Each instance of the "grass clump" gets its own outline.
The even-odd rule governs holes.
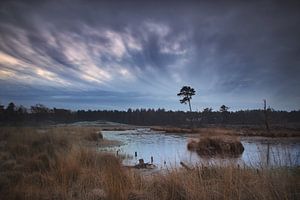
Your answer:
[[[198,141],[190,141],[187,146],[188,149],[192,151],[196,151],[199,155],[204,156],[238,156],[242,154],[244,150],[244,148],[242,144],[239,140],[235,139],[231,139],[216,137],[204,137],[206,138],[202,138]]]

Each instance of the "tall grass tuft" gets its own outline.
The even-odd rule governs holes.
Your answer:
[[[196,151],[199,155],[204,156],[234,156],[232,157],[238,156],[242,154],[244,150],[244,148],[241,142],[235,138],[230,138],[230,139],[223,137],[203,137],[205,138],[200,138],[198,142],[193,140],[191,141],[187,144],[187,148],[192,151]]]
[[[121,199],[127,195],[128,188],[131,184],[127,181],[128,179],[119,159],[109,154],[101,154],[90,148],[85,147],[81,141],[86,140],[86,135],[93,131],[82,132],[82,128],[60,128],[49,128],[45,130],[39,130],[35,128],[6,128],[0,130],[1,145],[0,152],[0,199],[117,199]]]

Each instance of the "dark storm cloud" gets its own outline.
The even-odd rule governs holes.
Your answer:
[[[11,99],[40,101],[55,105],[55,101],[61,105],[65,102],[73,102],[75,107],[80,102],[88,104],[96,103],[98,99],[105,99],[105,106],[114,105],[119,108],[126,106],[137,106],[155,107],[159,105],[177,109],[178,100],[175,95],[182,85],[191,84],[198,92],[199,96],[193,99],[198,109],[208,106],[217,107],[222,104],[227,104],[233,109],[258,107],[262,98],[267,98],[273,107],[279,109],[299,109],[300,95],[299,89],[300,81],[298,77],[300,70],[300,48],[298,36],[300,35],[300,7],[298,2],[287,1],[283,3],[271,1],[220,1],[216,2],[206,1],[148,1],[68,1],[0,1],[0,70],[1,88],[1,98],[7,101]]]

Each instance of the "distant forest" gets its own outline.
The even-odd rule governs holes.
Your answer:
[[[221,106],[219,111],[214,111],[210,108],[207,108],[200,112],[168,111],[164,109],[128,109],[127,111],[109,110],[83,110],[73,111],[65,109],[49,108],[43,105],[39,104],[26,108],[23,106],[17,106],[13,103],[9,103],[6,107],[0,104],[0,125],[17,125],[40,124],[70,123],[80,121],[89,121],[102,120],[137,125],[166,125],[182,127],[189,126],[192,122],[194,126],[217,125],[263,125],[264,121],[264,110],[243,110],[231,112],[225,105]],[[267,111],[269,123],[287,126],[293,124],[300,124],[300,110],[296,111],[277,111],[269,108]]]

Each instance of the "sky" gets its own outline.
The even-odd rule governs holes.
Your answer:
[[[273,1],[269,0],[253,1],[136,1],[56,0],[40,1],[1,0],[0,7],[0,103],[5,105],[11,101],[28,107],[38,103],[51,107],[73,109],[93,109],[126,110],[130,108],[162,108],[174,110],[188,110],[188,106],[180,103],[177,94],[183,85],[192,86],[197,91],[191,101],[193,110],[200,111],[207,107],[217,110],[224,104],[232,110],[249,109],[261,109],[266,98],[268,105],[277,110],[300,110],[300,3],[296,1]]]

